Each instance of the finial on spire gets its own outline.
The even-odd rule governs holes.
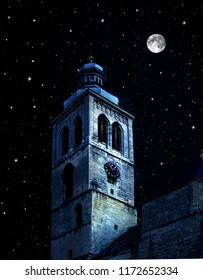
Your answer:
[[[93,58],[94,59],[92,55],[90,55],[88,59],[88,62],[91,63],[93,62]]]

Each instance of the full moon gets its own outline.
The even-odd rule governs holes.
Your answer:
[[[149,37],[147,40],[147,46],[150,51],[154,53],[159,53],[164,50],[164,49],[166,46],[166,42],[163,36],[159,34],[154,34],[150,36]]]

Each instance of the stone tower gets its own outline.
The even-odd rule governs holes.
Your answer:
[[[133,116],[121,108],[118,104],[118,98],[103,89],[106,77],[102,67],[95,63],[90,59],[87,64],[82,66],[77,75],[77,82],[78,90],[65,101],[63,112],[53,120],[52,127],[53,134],[52,143],[52,217],[51,240],[51,259],[89,259],[129,228],[137,224],[137,213],[134,207],[134,183]]]

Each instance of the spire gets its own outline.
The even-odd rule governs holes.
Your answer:
[[[80,68],[76,77],[77,83],[78,88],[85,88],[103,87],[104,84],[106,80],[106,76],[103,70],[103,67],[102,67],[94,62],[92,57],[91,55],[88,59],[87,63],[85,64]]]

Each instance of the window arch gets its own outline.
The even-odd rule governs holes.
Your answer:
[[[64,154],[68,152],[69,146],[69,129],[66,127],[65,127],[62,132],[62,137],[61,135],[62,141],[62,148],[61,146],[62,150],[62,154]]]
[[[122,151],[122,129],[119,123],[115,122],[114,122],[112,126],[112,148],[120,152]]]
[[[107,144],[108,138],[108,123],[107,118],[103,115],[99,115],[98,120],[98,141],[102,142],[106,144]]]
[[[83,212],[82,205],[81,204],[77,204],[75,208],[75,213],[76,221],[76,225],[79,226],[83,223],[83,218],[82,220]]]
[[[82,121],[81,117],[77,116],[75,120],[74,127],[74,141],[76,147],[78,145],[81,144],[82,140]]]
[[[74,166],[70,163],[68,163],[65,167],[63,172],[62,174],[62,178],[65,188],[65,198],[70,198],[73,194],[73,180],[74,170]]]

